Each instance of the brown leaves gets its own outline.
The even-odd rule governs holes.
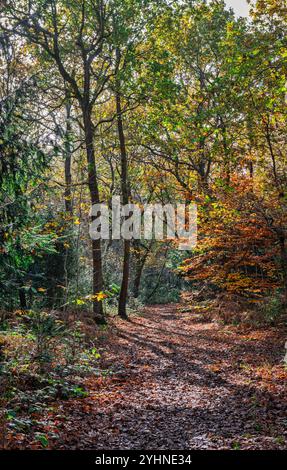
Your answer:
[[[247,449],[280,449],[286,446],[284,423],[286,408],[286,385],[287,372],[280,363],[284,352],[285,332],[273,329],[241,331],[234,327],[220,327],[213,323],[201,323],[197,314],[170,305],[146,308],[143,317],[133,317],[130,323],[114,319],[104,346],[105,351],[101,359],[103,369],[112,368],[115,374],[105,377],[90,377],[85,380],[85,388],[89,390],[89,395],[82,399],[72,399],[55,403],[52,409],[41,416],[37,415],[37,436],[15,435],[9,447],[39,449],[46,445],[45,435],[48,439],[48,448],[69,449],[226,449],[234,448]]]
[[[213,323],[200,323],[197,316],[192,313],[182,313],[174,306],[158,306],[145,309],[145,317],[135,317],[128,323],[115,319],[105,344],[106,351],[102,358],[102,365],[105,369],[112,364],[115,374],[105,378],[88,378],[84,385],[90,390],[87,398],[60,402],[57,414],[63,416],[63,420],[54,419],[60,433],[59,439],[50,439],[49,444],[52,448],[69,449],[226,449],[237,447],[243,449],[269,449],[282,448],[285,444],[284,432],[282,421],[285,411],[284,379],[286,374],[280,364],[281,355],[280,346],[283,335],[271,329],[245,332],[241,333],[235,328],[218,327]]]

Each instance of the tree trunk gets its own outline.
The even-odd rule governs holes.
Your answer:
[[[281,266],[282,269],[284,294],[284,305],[287,306],[287,258],[286,243],[286,239],[284,235],[282,234],[279,239],[280,243]]]
[[[134,298],[138,298],[141,280],[144,264],[145,263],[141,263],[137,265],[136,270],[135,279],[134,277],[133,294]]]
[[[85,142],[88,167],[88,182],[91,204],[92,206],[100,202],[95,159],[95,155],[93,139],[93,127],[90,107],[88,106],[83,106],[83,110]],[[93,294],[95,297],[98,293],[103,291],[102,257],[101,252],[101,240],[92,240],[92,252],[93,274]],[[103,308],[103,305],[101,301],[93,300],[93,310],[95,317],[95,321],[100,324],[105,323]]]
[[[222,141],[224,156],[223,158],[224,162],[223,166],[224,172],[224,173],[223,177],[228,185],[230,184],[231,177],[230,160],[230,152],[228,147],[227,136],[227,130],[223,120],[221,116],[220,117],[220,127],[222,135]]]
[[[121,100],[119,88],[117,86],[116,95],[117,123],[120,147],[121,161],[121,183],[122,201],[124,205],[129,204],[129,192],[128,173],[127,154],[126,150],[125,137],[123,128]],[[120,295],[119,299],[118,312],[119,316],[124,319],[128,319],[126,308],[127,299],[128,293],[129,279],[130,261],[130,240],[124,240],[124,255],[123,264],[122,281]]]
[[[130,255],[130,241],[128,240],[124,240],[124,251],[123,268],[121,288],[119,300],[118,311],[119,316],[124,319],[128,319],[128,317],[126,309],[127,298],[128,294],[129,278]]]
[[[27,307],[26,294],[24,290],[25,289],[20,288],[19,291],[19,297],[20,309],[23,310],[27,310]]]
[[[140,249],[141,244],[138,240],[134,240],[133,246],[134,246],[135,269],[135,275],[133,285],[133,294],[134,298],[138,298],[139,294],[141,280],[144,267],[151,249],[152,243],[149,246],[145,247],[145,252],[143,253]]]
[[[71,104],[67,101],[66,108],[66,121],[65,144],[65,161],[64,165],[65,169],[65,190],[64,194],[65,202],[65,207],[66,213],[71,215],[73,214],[72,197],[71,185],[72,185],[71,165],[72,161],[72,155],[70,139],[71,133]]]

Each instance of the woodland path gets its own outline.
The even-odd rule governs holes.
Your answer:
[[[184,311],[179,305],[147,307],[141,316],[134,316],[129,323],[115,319],[102,346],[105,350],[102,359],[103,367],[113,367],[116,372],[112,377],[104,379],[92,379],[87,383],[91,394],[86,398],[61,402],[58,409],[60,438],[51,447],[63,449],[161,449],[165,450],[202,449],[286,449],[286,375],[280,362],[285,337],[279,337],[275,329],[239,332],[238,328],[220,326],[214,323],[202,322],[198,314]]]

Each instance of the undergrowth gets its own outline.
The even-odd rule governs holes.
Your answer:
[[[56,400],[87,396],[84,382],[86,377],[90,375],[103,375],[105,371],[100,370],[98,363],[100,356],[93,339],[88,333],[86,325],[80,321],[64,321],[59,313],[55,312],[35,311],[18,311],[13,314],[2,316],[3,320],[0,326],[0,387],[1,425],[2,433],[1,438],[2,448],[5,448],[11,436],[20,433],[29,433],[37,424],[37,414],[45,410]],[[41,443],[45,447],[45,437],[38,436]]]

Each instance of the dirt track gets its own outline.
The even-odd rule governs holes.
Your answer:
[[[113,366],[117,372],[113,377],[103,380],[93,379],[89,381],[90,395],[86,398],[62,403],[58,409],[59,417],[59,438],[51,447],[63,449],[167,449],[171,450],[196,449],[286,449],[286,375],[281,364],[284,338],[277,338],[276,329],[262,330],[246,333],[239,332],[233,327],[224,327],[211,323],[201,322],[199,315],[181,312],[179,307],[170,305],[147,307],[143,316],[133,317],[131,322],[115,320],[105,346],[106,350],[102,360],[105,367]]]

